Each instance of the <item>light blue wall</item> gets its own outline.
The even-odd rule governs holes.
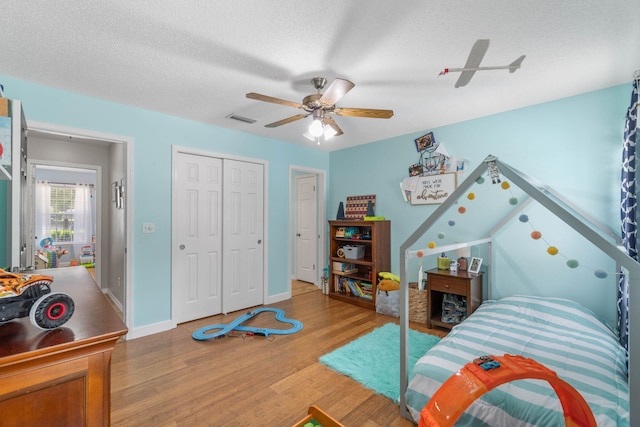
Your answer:
[[[133,227],[134,252],[133,257],[134,327],[149,325],[170,319],[171,307],[170,269],[171,243],[170,237],[171,217],[171,148],[173,144],[238,156],[268,160],[268,236],[264,237],[268,245],[269,257],[268,274],[269,296],[287,292],[289,285],[287,270],[288,204],[289,164],[318,169],[329,169],[329,154],[311,149],[217,127],[39,85],[0,75],[6,97],[21,100],[28,120],[133,137],[134,210]],[[155,222],[156,232],[152,234],[141,234],[142,222]],[[0,243],[3,247],[6,236],[0,235]],[[4,190],[0,183],[0,197]]]
[[[399,271],[399,246],[422,221],[436,208],[432,205],[411,206],[402,200],[398,184],[407,176],[408,166],[418,161],[414,139],[432,130],[437,142],[443,143],[452,155],[468,159],[471,170],[489,154],[498,155],[502,161],[544,182],[614,230],[618,230],[618,189],[623,119],[629,101],[630,84],[487,117],[432,129],[425,118],[425,130],[328,154],[303,147],[254,136],[0,76],[7,97],[22,100],[28,120],[43,122],[129,136],[134,139],[134,296],[135,326],[143,326],[170,319],[171,144],[175,144],[235,155],[269,160],[269,295],[284,293],[288,285],[286,241],[288,234],[288,164],[328,170],[328,189],[327,218],[335,219],[338,203],[350,195],[377,194],[376,214],[385,216],[392,221],[392,271]],[[155,222],[157,233],[141,234],[141,222]],[[611,319],[610,303],[605,301],[595,309]],[[0,256],[6,238],[0,226]],[[491,205],[477,217],[491,216]],[[0,198],[5,190],[0,182]]]
[[[625,111],[629,104],[631,85],[629,84],[447,126],[425,130],[331,153],[327,216],[335,219],[338,203],[351,195],[376,194],[376,214],[391,220],[391,237],[392,271],[398,272],[400,262],[399,247],[410,235],[435,209],[436,205],[412,206],[402,200],[399,184],[408,174],[408,167],[419,159],[413,139],[433,130],[436,141],[443,144],[451,155],[469,160],[469,170],[474,170],[487,155],[493,154],[509,165],[545,183],[587,212],[614,230],[619,231],[618,207],[622,135]],[[608,319],[614,318],[615,281],[607,280],[607,299],[592,298],[591,308]],[[492,203],[480,204],[474,218],[478,225],[486,218],[492,218]],[[501,249],[528,257],[513,239],[507,239],[514,246]],[[539,293],[554,293],[553,285],[548,280]],[[416,280],[418,268],[416,264],[408,270],[416,274],[408,280]],[[426,265],[432,260],[423,260],[427,269],[436,265]],[[563,270],[556,277],[567,277]],[[548,272],[545,277],[553,276],[553,272]]]

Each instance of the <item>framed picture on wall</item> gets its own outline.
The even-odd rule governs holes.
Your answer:
[[[472,257],[471,260],[468,270],[471,273],[479,273],[480,269],[483,259],[478,257]]]
[[[435,143],[433,132],[430,132],[416,139],[415,140],[416,149],[419,153],[420,152],[433,148]]]

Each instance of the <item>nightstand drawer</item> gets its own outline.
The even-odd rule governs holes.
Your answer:
[[[431,285],[430,287],[432,291],[436,291],[455,294],[460,295],[467,295],[467,282],[465,281],[449,280],[445,278],[430,278],[427,280],[431,280]]]

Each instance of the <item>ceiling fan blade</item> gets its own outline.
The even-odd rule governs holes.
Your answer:
[[[327,115],[326,115],[324,119],[325,123],[337,132],[334,136],[339,136],[343,134],[342,130],[337,124],[331,116]]]
[[[327,89],[320,99],[317,101],[321,104],[325,106],[332,106],[336,104],[341,98],[355,86],[355,84],[349,81],[344,79],[336,78]]]
[[[273,97],[252,92],[246,94],[246,98],[267,102],[288,106],[296,108],[303,108],[302,104],[295,102]]]
[[[392,117],[394,113],[393,110],[370,109],[358,108],[336,108],[333,112],[338,115],[343,116],[363,117],[370,118],[388,118]]]
[[[308,116],[308,114],[299,114],[294,116],[293,116],[283,119],[279,121],[275,122],[265,125],[265,127],[272,128],[276,127],[296,121],[304,118]]]

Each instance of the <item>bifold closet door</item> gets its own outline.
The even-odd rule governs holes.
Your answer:
[[[176,241],[172,243],[177,246],[173,262],[174,271],[172,284],[175,288],[174,297],[176,324],[221,313],[222,305],[221,281],[222,277],[222,194],[223,177],[222,173],[223,163],[222,159],[178,152],[174,169],[175,173],[176,197],[174,211],[177,215],[174,222]]]
[[[227,313],[264,304],[264,165],[257,163],[225,159],[190,153],[177,152],[174,163],[174,218],[172,222],[174,229],[172,276],[174,315],[177,324],[221,313]]]
[[[223,165],[223,212],[223,294],[222,308],[225,313],[264,304],[264,190],[264,165],[255,163],[225,159]]]

